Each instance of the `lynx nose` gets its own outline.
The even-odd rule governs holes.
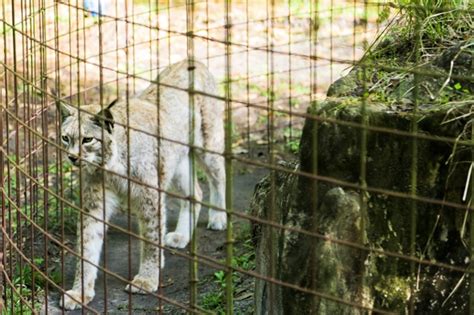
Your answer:
[[[74,164],[76,164],[77,160],[78,162],[78,157],[72,156],[73,155],[68,155],[69,160]]]

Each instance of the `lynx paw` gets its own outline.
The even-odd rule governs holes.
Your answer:
[[[209,215],[209,220],[207,228],[213,230],[225,230],[227,226],[227,214],[224,212],[221,211],[210,214]]]
[[[150,278],[146,278],[139,275],[136,275],[131,283],[126,286],[125,290],[131,292],[131,293],[144,294],[148,294],[157,290],[158,288],[158,281],[154,281]]]
[[[86,305],[93,299],[94,295],[95,294],[86,294],[82,302],[82,294],[80,290],[79,291],[73,290],[68,290],[63,296],[60,302],[60,304],[65,310],[69,310],[80,309],[82,306],[81,302],[85,305]]]
[[[185,248],[189,241],[189,237],[186,236],[178,232],[171,232],[165,235],[165,244],[168,246],[175,248]]]

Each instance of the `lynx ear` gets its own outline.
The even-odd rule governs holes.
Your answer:
[[[116,99],[105,108],[98,112],[92,119],[93,123],[97,125],[103,128],[104,128],[111,134],[114,127],[114,119],[112,114],[110,110],[117,102],[118,100]]]
[[[73,106],[66,104],[66,103],[59,100],[57,101],[56,102],[56,106],[61,116],[62,121],[64,121],[67,117],[72,115],[75,109]]]
[[[56,107],[61,116],[61,119],[63,122],[65,118],[72,115],[74,109],[75,109],[73,106],[69,105],[65,102],[60,99],[57,92],[54,88],[50,88],[50,93],[54,96],[55,100]]]

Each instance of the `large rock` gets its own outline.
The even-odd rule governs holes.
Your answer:
[[[287,226],[309,231],[315,235],[282,230],[258,223],[254,227],[257,250],[257,272],[314,292],[309,293],[282,286],[272,286],[264,280],[257,280],[256,314],[268,314],[271,306],[273,314],[363,314],[363,309],[335,301],[338,299],[365,307],[406,313],[411,297],[416,312],[423,314],[468,314],[469,278],[462,273],[437,266],[412,263],[403,257],[412,255],[426,261],[443,263],[463,268],[469,267],[469,219],[466,210],[409,198],[413,180],[416,179],[416,196],[463,205],[462,196],[471,159],[471,148],[467,145],[408,136],[415,118],[419,134],[470,140],[470,109],[473,103],[471,88],[472,78],[446,80],[449,70],[445,68],[450,57],[456,68],[452,73],[467,73],[465,68],[474,65],[473,50],[460,50],[463,45],[456,45],[421,67],[420,75],[406,74],[357,67],[346,77],[336,82],[330,89],[328,100],[310,107],[309,113],[317,117],[361,124],[364,112],[368,126],[386,128],[394,132],[366,131],[366,185],[378,191],[365,191],[352,185],[361,185],[362,129],[351,125],[307,119],[302,136],[299,166],[283,164],[289,169],[322,176],[320,180],[283,172],[276,172],[263,180],[257,187],[251,209],[253,215]],[[329,241],[337,240],[365,246],[366,250]],[[383,251],[403,256],[384,255]],[[272,185],[279,190],[271,193]],[[435,76],[422,73],[435,72]]]

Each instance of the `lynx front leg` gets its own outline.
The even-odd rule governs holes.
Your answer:
[[[139,219],[140,233],[143,238],[151,242],[146,242],[142,241],[142,247],[140,261],[139,271],[130,284],[126,286],[125,290],[135,293],[145,294],[158,290],[160,268],[164,268],[164,253],[157,244],[162,243],[164,238],[165,232],[166,212],[164,209],[165,201],[163,192],[160,196],[156,191],[149,189],[143,189],[143,193],[140,194],[139,207]],[[158,202],[160,198],[160,207]]]
[[[197,178],[193,178],[194,192],[194,196],[198,202],[193,204],[185,199],[180,199],[180,210],[177,225],[175,231],[167,234],[165,238],[165,244],[171,247],[178,248],[184,248],[189,242],[198,220],[201,206],[200,202],[202,199],[202,192],[198,182]],[[189,159],[183,159],[180,164],[176,172],[175,177],[177,187],[186,198],[191,195],[191,176],[190,163]],[[191,205],[194,213],[190,213]]]
[[[62,300],[61,304],[65,309],[70,310],[81,308],[81,304],[88,304],[94,297],[95,293],[94,286],[97,275],[97,266],[99,262],[103,240],[107,227],[103,221],[104,218],[107,223],[112,214],[115,212],[117,198],[112,192],[106,191],[105,211],[104,212],[102,194],[99,189],[95,190],[90,189],[89,193],[86,192],[84,198],[85,204],[85,208],[88,213],[83,215],[82,229],[80,221],[78,224],[77,253],[84,257],[84,261],[79,260],[76,267],[74,283],[72,289],[67,291]]]

